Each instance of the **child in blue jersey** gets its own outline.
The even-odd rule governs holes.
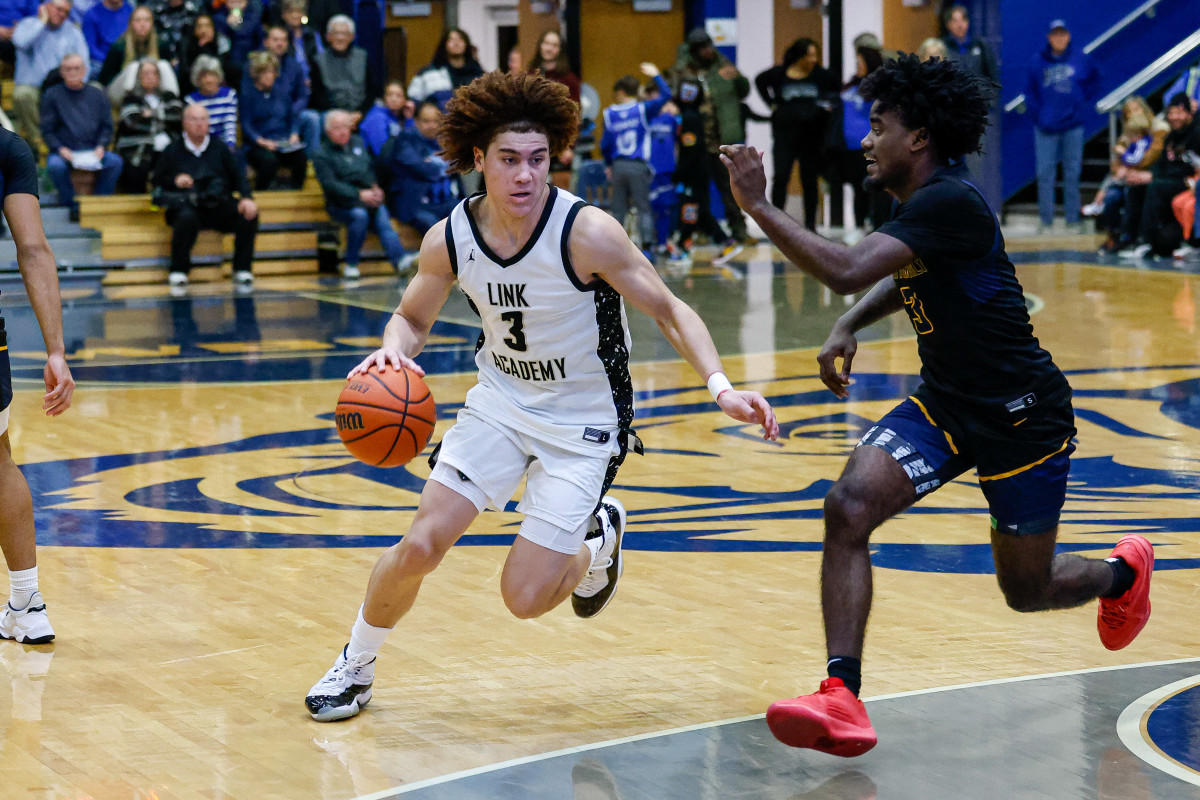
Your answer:
[[[622,77],[615,83],[613,91],[616,102],[603,110],[604,132],[601,141],[601,150],[612,185],[610,212],[617,220],[623,223],[631,205],[637,213],[641,248],[653,260],[651,249],[655,240],[650,198],[654,170],[651,164],[650,120],[657,116],[672,93],[655,64],[647,62],[640,65],[642,73],[652,78],[659,89],[659,98],[637,102],[639,82],[631,76]]]
[[[676,151],[681,119],[678,107],[673,100],[666,100],[659,114],[650,121],[648,132],[650,143],[650,164],[654,174],[651,183],[650,198],[656,236],[656,247],[660,252],[664,252],[676,228],[677,206],[674,173],[676,165]],[[656,82],[644,86],[643,93],[647,100],[658,99],[659,91]]]

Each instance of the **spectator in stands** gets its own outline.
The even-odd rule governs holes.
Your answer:
[[[329,20],[337,15],[345,13],[346,6],[339,0],[275,0],[271,0],[268,15],[272,23],[283,22],[294,35],[302,28],[308,30],[316,41],[317,49],[312,52],[314,56],[325,48],[324,36]],[[296,18],[288,20],[289,10],[299,10]]]
[[[463,195],[462,187],[457,175],[447,171],[447,164],[438,154],[441,149],[436,139],[442,113],[436,101],[429,99],[418,105],[414,129],[402,132],[385,145],[380,160],[386,180],[388,207],[393,217],[402,223],[412,226],[423,236],[434,224],[446,217]]]
[[[970,34],[970,21],[968,9],[964,5],[956,4],[949,7],[943,14],[943,19],[947,32],[943,39],[950,60],[957,61],[974,73],[984,78],[998,87],[1000,83],[999,70],[993,54],[986,42]]]
[[[100,0],[87,11],[83,18],[82,29],[89,51],[89,79],[97,78],[111,45],[125,34],[134,7],[126,0]]]
[[[238,137],[238,100],[236,91],[224,84],[224,71],[218,59],[212,56],[202,55],[197,58],[191,69],[191,79],[196,89],[185,98],[187,104],[199,104],[206,108],[211,127],[211,134],[221,140],[232,150],[236,150]]]
[[[176,93],[162,90],[160,73],[156,60],[147,57],[139,63],[136,87],[126,95],[121,107],[114,148],[124,163],[117,185],[118,191],[125,193],[144,193],[152,170],[159,155],[176,138],[181,135],[183,103]]]
[[[126,96],[138,87],[138,74],[141,62],[147,58],[155,61],[158,67],[161,91],[168,92],[181,97],[179,81],[170,63],[160,57],[157,42],[157,33],[154,28],[152,12],[145,6],[138,6],[132,11],[125,34],[116,40],[110,48],[97,78],[98,82],[106,88],[110,101],[116,109],[120,108]]]
[[[239,107],[246,160],[256,173],[255,190],[260,191],[270,190],[280,167],[286,169],[290,176],[288,187],[292,189],[302,189],[306,175],[307,159],[298,129],[299,119],[290,96],[278,87],[279,64],[275,54],[269,51],[258,51],[250,55],[247,79],[243,84]]]
[[[213,20],[219,33],[225,35],[231,44],[228,58],[224,65],[226,73],[226,79],[230,86],[240,86],[242,77],[250,52],[260,45],[263,33],[263,7],[260,0],[226,0],[225,6],[213,12]]]
[[[59,68],[63,81],[47,89],[41,100],[41,124],[42,136],[50,151],[47,160],[48,173],[57,190],[59,202],[68,207],[71,222],[78,222],[79,212],[71,176],[72,169],[99,170],[94,194],[108,195],[113,193],[122,168],[122,157],[107,151],[113,135],[111,107],[103,91],[87,83],[87,65],[82,55],[72,53],[63,59]]]
[[[297,130],[304,145],[316,147],[319,143],[322,130],[320,113],[307,108],[310,94],[308,84],[290,46],[289,35],[285,26],[273,24],[267,31],[263,41],[264,50],[273,54],[279,62],[279,70],[274,89],[288,98],[296,121]]]
[[[313,17],[306,17],[307,0],[283,0],[282,4],[277,2],[272,8],[280,7],[282,22],[289,35],[290,50],[302,72],[307,89],[311,95],[311,71],[314,60],[324,49],[322,37],[318,32],[325,30],[324,25],[328,20],[324,20],[320,26],[315,26]]]
[[[0,61],[15,66],[16,58],[16,52],[12,39],[16,24],[23,18],[36,15],[38,6],[37,0],[0,0]]]
[[[513,46],[508,53],[505,64],[504,71],[510,73],[520,73],[524,71],[524,59],[519,46]]]
[[[650,149],[649,122],[659,114],[665,102],[671,98],[670,88],[663,79],[657,66],[647,61],[639,65],[643,74],[654,79],[658,89],[658,96],[655,100],[638,101],[640,82],[631,75],[622,76],[613,86],[614,104],[603,109],[604,131],[601,142],[601,151],[612,187],[610,212],[623,226],[631,205],[638,216],[639,246],[653,264],[655,237],[650,195],[654,171],[650,163]]]
[[[818,180],[823,161],[822,154],[831,112],[837,97],[836,78],[821,65],[820,49],[811,38],[800,38],[786,49],[781,63],[759,74],[754,81],[761,97],[771,110],[772,152],[774,171],[771,193],[771,201],[777,208],[784,209],[794,163],[799,165],[806,226],[815,232],[820,195]]]
[[[159,159],[154,172],[155,198],[157,204],[166,208],[166,222],[173,229],[169,283],[174,290],[186,287],[191,266],[191,253],[200,229],[217,230],[235,235],[233,262],[235,284],[247,286],[253,282],[252,262],[258,225],[258,212],[245,171],[229,148],[222,146],[211,137],[208,112],[202,104],[192,104],[185,108],[183,114],[184,137],[167,147]]]
[[[1171,255],[1182,244],[1183,230],[1173,212],[1171,203],[1176,195],[1190,190],[1189,180],[1194,178],[1200,165],[1200,127],[1192,110],[1191,99],[1182,91],[1171,98],[1165,111],[1170,131],[1165,138],[1162,155],[1148,171],[1127,170],[1126,178],[1130,183],[1147,183],[1138,234],[1138,245],[1120,253],[1121,257],[1136,259],[1152,255],[1162,257]]]
[[[335,15],[327,24],[326,38],[329,46],[314,59],[312,74],[312,88],[310,107],[322,112],[336,109],[348,111],[357,125],[379,94],[379,86],[371,86],[367,63],[367,53],[360,48],[352,46],[355,36],[355,24],[347,15]]]
[[[539,37],[533,58],[528,67],[529,72],[539,72],[547,78],[567,86],[571,99],[578,103],[581,98],[581,80],[571,69],[565,52],[563,52],[561,35],[556,30],[547,30]],[[557,175],[556,185],[566,185],[574,156],[574,151],[569,149],[559,154],[552,154],[551,167],[552,178]]]
[[[1051,227],[1054,217],[1056,168],[1062,163],[1064,211],[1068,227],[1079,229],[1081,204],[1080,191],[1084,137],[1084,122],[1100,88],[1098,72],[1086,54],[1071,47],[1071,35],[1064,20],[1056,19],[1050,23],[1047,46],[1035,56],[1029,70],[1025,93],[1026,105],[1034,120],[1035,147],[1039,216],[1039,232]]]
[[[224,71],[229,65],[230,43],[227,37],[218,33],[212,17],[206,14],[201,14],[196,18],[192,29],[182,44],[177,69],[181,96],[185,97],[196,89],[191,76],[196,59],[203,55],[211,56],[217,59]]]
[[[180,67],[182,47],[188,31],[193,29],[196,19],[202,12],[202,4],[197,0],[151,0],[147,4],[153,12],[155,24],[158,35],[158,44],[161,57],[168,60],[177,71]]]
[[[863,99],[859,91],[859,85],[866,76],[883,66],[881,51],[867,47],[859,47],[856,52],[856,73],[843,87],[833,118],[827,143],[828,160],[837,181],[852,186],[855,227],[842,238],[847,245],[853,246],[864,238],[869,218],[872,228],[877,228],[889,219],[891,205],[890,197],[883,192],[866,190],[863,183],[867,176],[867,163],[864,157],[862,141],[870,130],[869,120],[871,103]]]
[[[935,37],[931,37],[924,40],[919,46],[916,54],[921,61],[927,61],[935,58],[944,60],[948,58],[948,51],[946,43],[941,39]]]
[[[83,59],[86,70],[88,65],[87,45],[78,26],[68,20],[72,6],[71,0],[49,0],[38,7],[37,17],[28,17],[19,21],[13,33],[12,41],[16,51],[16,62],[12,103],[18,133],[29,143],[36,157],[38,153],[37,144],[40,138],[40,114],[41,88],[48,75],[59,66],[66,55],[79,54]]]
[[[430,64],[420,70],[410,83],[408,90],[409,97],[417,104],[432,98],[443,111],[454,91],[467,84],[485,72],[476,57],[475,49],[467,33],[458,28],[451,28],[444,33],[438,44]]]
[[[1094,201],[1083,209],[1084,216],[1095,216],[1098,231],[1108,234],[1101,248],[1101,253],[1112,253],[1131,247],[1140,227],[1140,219],[1151,174],[1148,170],[1161,155],[1165,138],[1170,129],[1166,122],[1157,119],[1144,99],[1133,95],[1123,103],[1121,132],[1113,148],[1110,173],[1101,184]]]
[[[1193,114],[1200,110],[1200,62],[1185,71],[1164,93],[1164,98],[1170,98],[1179,93],[1184,93],[1191,99]]]
[[[682,99],[684,83],[688,85],[688,92],[698,92],[701,99],[697,106],[704,122],[705,130],[713,134],[705,137],[709,172],[719,190],[732,241],[727,241],[720,258],[729,259],[749,240],[745,219],[731,192],[728,171],[719,158],[719,147],[724,144],[745,143],[745,130],[741,102],[750,92],[750,83],[726,57],[719,53],[704,28],[696,28],[688,34],[675,66],[673,88],[676,96]]]
[[[547,30],[539,38],[533,59],[529,63],[528,71],[533,72],[539,71],[546,77],[567,86],[572,100],[579,102],[581,82],[571,69],[563,49],[561,36],[556,30]]]
[[[382,101],[376,103],[367,113],[359,126],[359,133],[373,156],[378,157],[388,139],[414,127],[413,117],[416,105],[406,97],[403,83],[393,80],[386,85]]]
[[[369,229],[374,230],[384,248],[388,259],[398,272],[405,273],[410,269],[416,254],[406,255],[392,224],[385,201],[385,194],[379,185],[374,161],[360,137],[351,134],[354,121],[352,113],[335,109],[325,115],[324,124],[326,135],[313,157],[315,172],[324,192],[327,211],[332,219],[346,226],[347,239],[342,276],[351,281],[361,276],[359,266],[362,247]]]

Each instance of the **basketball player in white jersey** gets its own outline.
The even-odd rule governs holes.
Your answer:
[[[350,639],[325,677],[307,694],[306,705],[314,719],[328,721],[356,715],[371,697],[375,657],[391,629],[412,606],[421,583],[484,508],[503,509],[524,476],[528,478],[518,510],[526,515],[502,571],[501,590],[508,609],[519,618],[537,618],[571,596],[576,615],[593,617],[611,600],[622,566],[623,506],[605,495],[628,446],[632,444],[633,393],[628,368],[629,341],[622,296],[653,318],[673,346],[707,381],[721,410],[737,420],[762,424],[765,439],[777,439],[778,427],[773,411],[760,393],[734,390],[725,377],[709,332],[694,311],[672,294],[618,223],[604,212],[547,183],[551,155],[568,150],[578,130],[578,110],[562,85],[536,75],[492,72],[459,90],[448,105],[439,133],[442,154],[454,171],[478,170],[484,177],[488,192],[465,200],[423,237],[418,270],[384,332],[383,346],[350,372],[405,367],[424,374],[414,361],[456,280],[480,315],[483,329],[476,356],[479,375],[454,426],[443,437],[410,530],[376,563]]]

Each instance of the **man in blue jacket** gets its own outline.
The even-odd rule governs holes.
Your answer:
[[[462,188],[457,175],[448,171],[447,162],[437,154],[441,149],[436,138],[442,112],[434,99],[427,99],[418,106],[414,119],[416,129],[403,131],[383,146],[380,158],[382,166],[388,177],[389,210],[397,220],[413,227],[423,235],[440,220],[445,218],[462,197]],[[411,265],[410,260],[405,262],[404,269]]]
[[[1084,138],[1084,122],[1099,90],[1099,74],[1085,53],[1071,49],[1071,35],[1064,20],[1057,19],[1050,23],[1047,46],[1032,61],[1025,93],[1027,109],[1033,115],[1035,130],[1035,150],[1040,231],[1052,225],[1054,216],[1054,188],[1056,168],[1060,162],[1063,167],[1065,221],[1072,227],[1079,226],[1081,209],[1080,186]]]

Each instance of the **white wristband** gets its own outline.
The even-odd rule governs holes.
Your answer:
[[[733,389],[732,385],[724,373],[720,372],[715,372],[707,379],[707,386],[714,399],[717,400],[722,392]]]

